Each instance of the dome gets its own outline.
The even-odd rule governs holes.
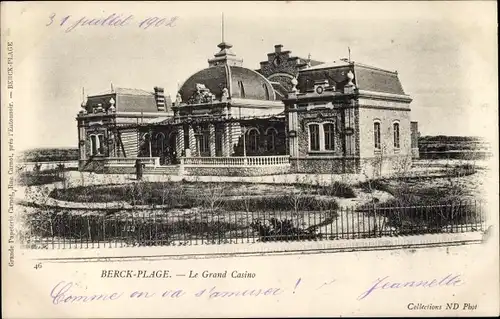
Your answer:
[[[219,64],[202,70],[194,74],[185,81],[179,91],[183,102],[187,102],[196,92],[196,84],[202,84],[214,95],[216,100],[220,100],[222,96],[222,92],[224,88],[228,88],[229,97],[238,98],[275,101],[276,97],[272,84],[262,75],[255,71],[239,66],[224,64]]]

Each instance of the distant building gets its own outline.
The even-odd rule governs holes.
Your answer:
[[[179,90],[174,101],[158,87],[151,91],[118,88],[104,94],[89,96],[77,118],[79,130],[80,170],[107,172],[131,172],[136,159],[140,158],[147,166],[145,173],[198,175],[261,175],[293,172],[308,173],[350,173],[378,175],[408,168],[411,163],[412,151],[415,147],[412,134],[417,122],[410,123],[410,97],[404,92],[397,73],[343,59],[331,64],[295,56],[278,44],[256,71],[243,67],[243,61],[232,52],[230,44],[223,42],[218,45],[220,50],[208,62],[208,67],[188,77]]]

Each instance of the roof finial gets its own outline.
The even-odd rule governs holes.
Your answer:
[[[84,87],[82,87],[82,99],[81,106],[83,109],[86,105],[85,94]]]
[[[222,41],[220,42],[224,42],[224,13],[222,13],[221,28],[221,37]]]
[[[111,93],[114,93],[114,88],[112,82],[110,83],[111,87]]]

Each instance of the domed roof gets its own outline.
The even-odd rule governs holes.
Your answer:
[[[196,84],[203,84],[214,95],[216,100],[221,100],[223,88],[227,88],[230,97],[235,98],[241,98],[261,100],[276,100],[276,96],[272,85],[264,76],[253,70],[238,66],[223,64],[212,66],[197,72],[187,79],[181,87],[179,91],[183,102],[187,102],[196,92]]]

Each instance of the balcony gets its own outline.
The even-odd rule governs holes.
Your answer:
[[[290,164],[289,155],[274,155],[272,156],[258,156],[236,157],[184,157],[180,158],[181,162],[181,165],[187,166],[191,166],[232,167],[244,167],[249,166],[253,167],[266,166],[284,166]]]
[[[112,157],[108,158],[104,158],[105,163],[104,164],[105,167],[132,167],[134,166],[137,159],[141,160],[142,163],[147,167],[156,167],[160,165],[160,158],[158,157],[136,157],[138,158],[132,157],[129,158],[125,157]]]

